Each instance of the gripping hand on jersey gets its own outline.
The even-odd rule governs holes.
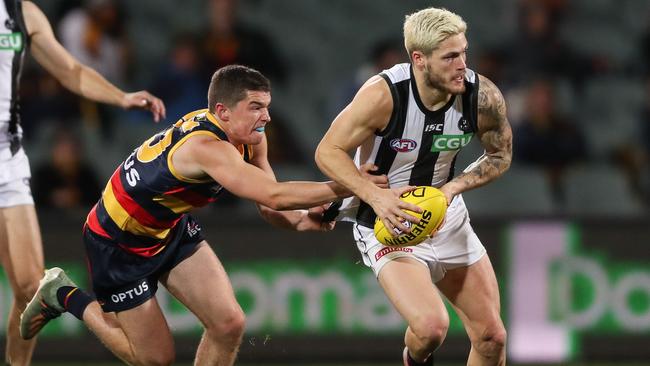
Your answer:
[[[295,228],[296,231],[331,231],[335,226],[335,221],[323,221],[323,215],[326,209],[326,205],[319,206],[313,207],[306,210],[297,210],[300,214],[300,220],[296,223]]]
[[[402,232],[410,232],[410,228],[404,224],[405,220],[415,224],[419,223],[419,219],[411,215],[403,210],[407,210],[418,213],[422,213],[422,209],[417,205],[405,202],[400,199],[401,195],[406,192],[411,191],[417,187],[411,186],[405,186],[403,187],[388,189],[379,189],[367,203],[372,207],[378,218],[380,218],[384,224],[395,237],[396,235],[395,227]]]
[[[375,173],[378,169],[378,167],[371,163],[365,163],[359,167],[359,171],[363,177],[367,179],[377,186],[381,188],[389,188],[388,181],[388,177],[384,174],[378,175]]]

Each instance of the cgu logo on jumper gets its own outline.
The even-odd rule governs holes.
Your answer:
[[[473,136],[473,133],[467,133],[462,135],[438,135],[434,137],[431,148],[431,152],[435,152],[448,151],[458,150],[463,147],[467,145],[471,140]]]
[[[21,51],[23,47],[23,43],[21,34],[17,32],[7,34],[0,34],[0,50]]]
[[[417,142],[413,140],[409,139],[401,139],[395,138],[390,141],[390,147],[394,150],[398,152],[409,152],[414,150],[417,146]]]

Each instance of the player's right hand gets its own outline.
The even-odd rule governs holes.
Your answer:
[[[410,232],[410,228],[403,222],[408,221],[414,224],[419,223],[419,218],[412,216],[403,210],[409,210],[418,213],[422,213],[422,209],[418,206],[414,204],[405,202],[399,198],[405,192],[411,191],[417,187],[413,186],[405,186],[403,187],[388,189],[378,189],[377,191],[367,203],[372,207],[377,216],[391,232],[395,232],[395,228],[403,232]]]

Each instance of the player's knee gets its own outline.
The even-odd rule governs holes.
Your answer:
[[[35,277],[27,277],[16,280],[16,288],[12,290],[14,291],[14,297],[19,308],[23,310],[26,305],[31,299],[37,291],[39,283],[39,278]]]
[[[486,328],[473,342],[475,348],[479,353],[485,357],[497,357],[502,354],[505,348],[507,339],[507,333],[502,324],[497,326],[491,326]]]
[[[434,350],[442,344],[446,336],[449,325],[449,320],[447,316],[442,316],[439,314],[429,314],[423,316],[411,325],[410,323],[410,328],[419,340],[429,349]]]
[[[206,331],[221,339],[226,339],[232,342],[238,342],[243,335],[245,328],[245,314],[240,308],[239,309],[231,311],[226,315],[222,315],[219,320],[210,324],[206,324]]]
[[[243,311],[238,311],[229,316],[226,320],[222,325],[222,334],[232,339],[238,340],[242,337],[245,329],[245,325],[246,321],[245,315]]]

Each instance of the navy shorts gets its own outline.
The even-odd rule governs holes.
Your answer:
[[[172,237],[162,251],[151,257],[145,257],[130,253],[118,247],[115,241],[96,234],[85,226],[83,236],[86,249],[89,270],[94,293],[104,312],[119,312],[134,308],[154,296],[157,290],[159,278],[171,270],[183,260],[192,254],[200,242],[204,240],[200,225],[189,215],[185,215],[177,224],[171,233]]]

